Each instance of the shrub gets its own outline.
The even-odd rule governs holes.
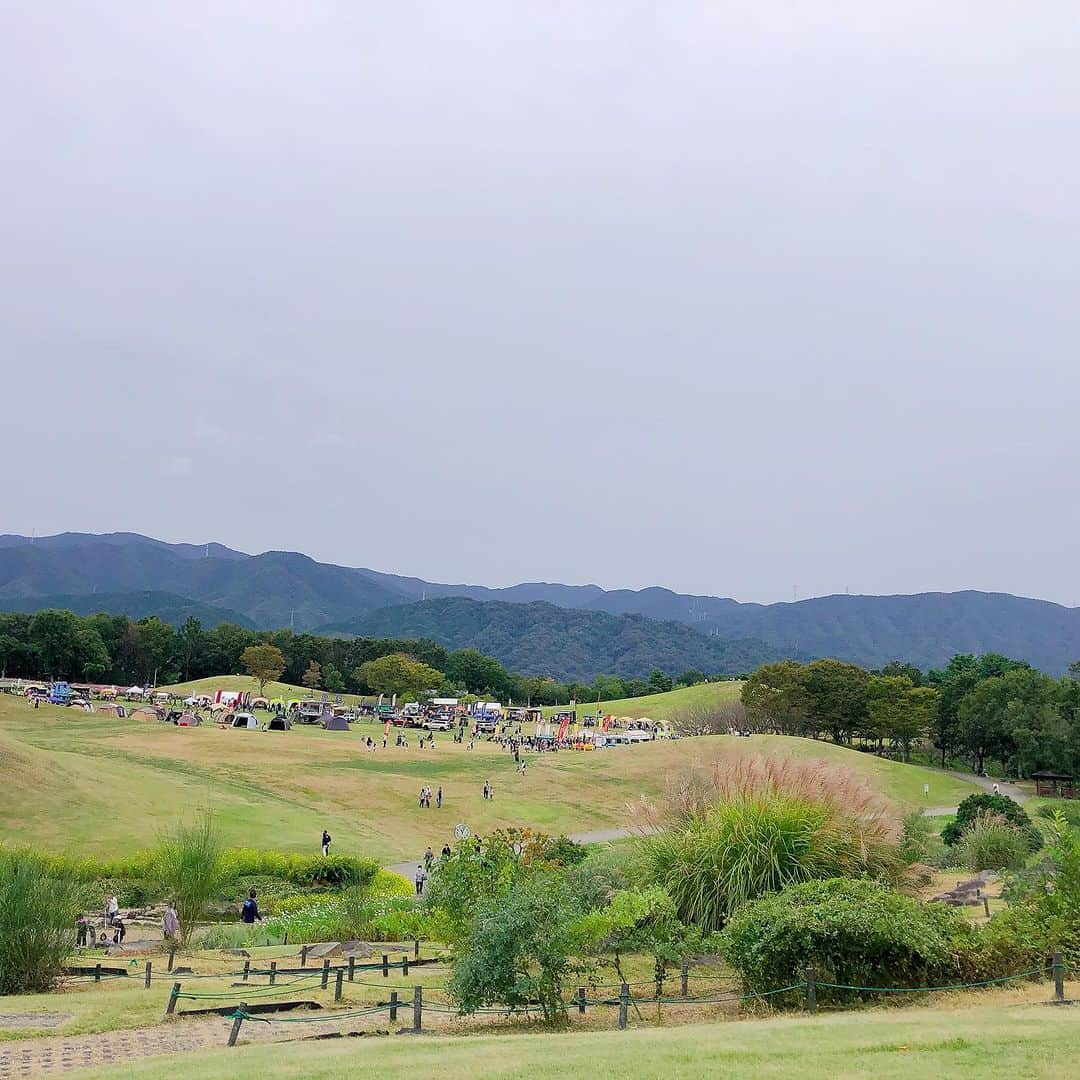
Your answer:
[[[954,820],[941,831],[942,840],[951,847],[959,843],[965,831],[980,814],[987,813],[999,815],[1017,827],[1025,837],[1030,852],[1038,851],[1043,845],[1042,834],[1019,803],[1003,794],[979,793],[967,797],[960,803]]]
[[[1056,815],[1060,814],[1068,824],[1074,827],[1080,827],[1080,803],[1074,802],[1062,802],[1058,804],[1045,803],[1039,806],[1037,813],[1039,817],[1053,821]]]
[[[80,910],[77,884],[71,872],[32,852],[4,851],[0,853],[0,994],[49,990],[60,973],[63,961],[74,942],[74,921]]]
[[[729,915],[742,904],[800,881],[837,877],[893,878],[899,873],[898,831],[879,795],[853,772],[815,761],[722,758],[710,777],[690,773],[672,795],[667,826],[640,841],[645,877],[669,891],[681,920],[709,932],[720,929]]]
[[[205,917],[210,903],[217,898],[230,877],[220,836],[215,826],[212,813],[206,810],[192,826],[180,824],[163,840],[157,856],[157,875],[166,893],[174,900],[178,919],[180,944],[186,946],[198,921]]]
[[[369,894],[374,897],[406,897],[411,898],[414,894],[414,884],[401,875],[381,868],[375,874],[369,887]]]
[[[1028,852],[1028,842],[1018,828],[1000,815],[983,812],[965,829],[957,846],[963,865],[973,871],[1018,869],[1024,865]]]
[[[878,882],[835,879],[794,885],[777,894],[747,904],[733,915],[721,937],[723,955],[739,974],[747,991],[761,993],[804,982],[805,967],[812,967],[819,982],[869,988],[887,986],[917,987],[950,983],[956,975],[955,944],[974,932],[963,915],[941,904],[927,904],[900,894]],[[818,998],[840,1001],[858,999],[865,993],[821,987]],[[793,990],[787,1001],[801,1000],[801,993]]]

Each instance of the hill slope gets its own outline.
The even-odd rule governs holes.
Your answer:
[[[656,587],[636,591],[547,583],[523,583],[502,589],[428,582],[418,578],[320,563],[298,553],[274,552],[251,556],[220,545],[169,544],[132,533],[97,535],[67,533],[52,537],[0,536],[0,608],[19,598],[156,590],[238,612],[262,627],[294,626],[298,631],[344,622],[389,606],[444,597],[521,604],[546,602],[562,608],[615,615],[626,614],[682,624],[706,636],[731,640],[757,638],[783,653],[840,657],[872,668],[897,658],[925,667],[940,666],[954,653],[998,651],[1057,675],[1080,656],[1080,609],[1006,594],[976,592],[928,593],[905,596],[830,596],[783,604],[739,603],[728,598],[682,594]]]
[[[615,615],[559,608],[547,603],[513,604],[493,601],[485,603],[463,598],[446,598],[385,608],[349,621],[320,628],[324,634],[391,637],[428,638],[450,649],[473,647],[495,657],[512,670],[562,679],[587,679],[602,671],[626,677],[645,677],[654,666],[675,673],[694,667],[709,673],[736,674],[752,670],[760,664],[785,657],[785,652],[756,641],[711,639],[675,622],[659,622],[634,615]]]

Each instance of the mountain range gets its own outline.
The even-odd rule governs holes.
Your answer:
[[[206,623],[244,620],[257,627],[344,633],[403,633],[410,627],[447,646],[476,645],[518,670],[558,676],[558,672],[643,674],[652,666],[740,671],[777,656],[832,656],[875,668],[896,658],[924,668],[941,665],[957,652],[1001,652],[1057,675],[1080,656],[1080,609],[1006,594],[969,591],[891,596],[837,595],[779,604],[740,603],[729,598],[681,594],[659,587],[629,590],[535,582],[499,588],[433,582],[366,569],[320,563],[301,553],[272,551],[253,556],[218,544],[171,544],[132,533],[94,534],[66,533],[48,537],[0,536],[0,608],[24,610],[54,605],[146,615],[146,593],[168,594],[159,600],[176,622],[188,608]],[[470,604],[434,604],[449,599],[474,602]],[[528,667],[512,658],[531,657]]]

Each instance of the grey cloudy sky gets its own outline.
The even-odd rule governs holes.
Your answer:
[[[446,580],[499,584],[538,579],[637,587],[651,584],[762,601],[838,591],[895,592],[976,587],[1078,602],[1079,459],[1080,17],[1073,3],[622,3],[102,2],[31,2],[0,8],[0,341],[5,459],[2,531],[135,530],[166,538],[301,550],[323,559]]]

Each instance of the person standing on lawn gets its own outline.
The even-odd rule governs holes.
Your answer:
[[[328,831],[324,827],[321,843],[323,857],[328,857],[330,846],[332,839]]]
[[[166,942],[174,944],[178,941],[180,928],[177,913],[175,909],[175,899],[170,899],[166,906],[162,920],[163,935]]]

